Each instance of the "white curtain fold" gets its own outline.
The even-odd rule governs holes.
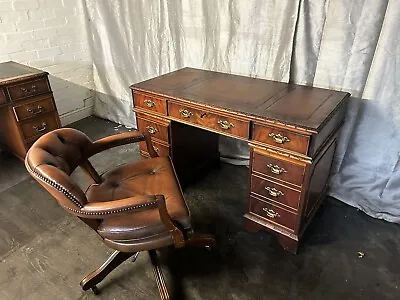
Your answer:
[[[125,125],[135,126],[129,85],[186,66],[347,91],[354,95],[350,100],[346,124],[343,129],[337,151],[331,185],[331,195],[366,212],[372,216],[395,222],[400,222],[400,179],[399,164],[400,142],[399,134],[400,118],[399,96],[400,90],[400,1],[396,0],[225,0],[126,0],[106,1],[82,0],[86,9],[97,91],[96,114]],[[248,146],[228,139],[221,139],[220,150],[225,157],[242,159],[248,157]]]

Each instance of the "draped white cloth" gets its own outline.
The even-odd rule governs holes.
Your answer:
[[[86,9],[97,93],[96,113],[100,116],[135,128],[135,122],[129,85],[150,78],[187,66],[269,79],[348,91],[353,95],[349,105],[346,125],[342,133],[335,160],[334,172],[331,182],[331,195],[378,218],[400,223],[400,173],[399,168],[400,138],[398,133],[400,125],[400,29],[400,0],[179,0],[124,0],[106,1],[82,0]],[[223,139],[220,146],[221,153],[229,157],[244,158],[248,156],[248,149],[245,144]]]

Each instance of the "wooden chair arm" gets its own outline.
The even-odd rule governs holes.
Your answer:
[[[132,143],[136,143],[141,141],[145,141],[148,149],[148,151],[151,157],[157,157],[158,155],[154,149],[151,140],[150,134],[147,132],[127,132],[125,133],[117,134],[100,139],[94,142],[93,143],[91,148],[87,154],[87,157],[90,157],[105,150],[124,145]]]
[[[163,195],[156,195],[158,206],[160,218],[163,223],[166,227],[171,233],[174,243],[175,248],[180,248],[185,246],[185,239],[183,234],[181,230],[177,227],[168,213],[166,206],[165,199]]]

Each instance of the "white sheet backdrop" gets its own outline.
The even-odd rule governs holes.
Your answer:
[[[105,1],[83,0],[88,19],[88,30],[92,40],[91,48],[94,61],[95,84],[97,92],[96,113],[100,116],[130,126],[135,126],[129,85],[186,66],[194,67],[282,81],[305,84],[348,91],[356,98],[351,99],[346,123],[337,152],[334,171],[331,184],[331,195],[366,212],[372,216],[400,223],[400,173],[399,169],[400,141],[399,133],[400,123],[400,45],[400,0],[169,0],[123,0]],[[221,151],[224,155],[242,158],[247,156],[247,146],[224,139],[221,144]]]

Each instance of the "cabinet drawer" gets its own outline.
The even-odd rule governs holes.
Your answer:
[[[297,215],[286,210],[278,207],[269,202],[257,199],[257,198],[250,196],[249,201],[249,212],[268,221],[274,223],[281,225],[295,232],[296,223],[297,219]]]
[[[0,89],[0,105],[2,105],[6,103],[7,102],[4,91],[3,89]]]
[[[309,143],[309,136],[305,135],[298,134],[293,132],[278,128],[268,126],[264,125],[255,124],[253,131],[253,139],[257,141],[278,147],[293,151],[299,153],[307,155]]]
[[[227,117],[215,114],[207,111],[184,106],[178,104],[172,103],[168,103],[168,110],[170,116],[184,121],[217,131],[245,139],[248,139],[249,133],[249,121],[242,120],[231,117]]]
[[[169,156],[169,146],[161,144],[152,140],[153,145],[154,149],[158,154],[160,156]],[[139,146],[141,151],[145,156],[149,156],[148,149],[147,151],[147,146],[145,142],[140,142],[140,146]]]
[[[50,92],[50,88],[48,83],[47,78],[42,78],[40,79],[23,83],[7,87],[7,90],[11,100],[15,101],[39,95]]]
[[[299,205],[300,199],[300,191],[296,191],[272,181],[264,179],[260,177],[253,174],[251,178],[251,192],[252,192],[267,198],[274,202],[277,202],[297,210]]]
[[[168,143],[168,125],[161,124],[157,122],[146,119],[144,119],[141,117],[137,116],[138,128],[139,131],[142,132],[146,131],[148,132],[155,138],[165,142]]]
[[[39,115],[49,112],[54,111],[55,109],[53,102],[52,97],[48,97],[37,101],[26,103],[22,105],[14,106],[14,112],[16,117],[18,121],[20,121],[32,118]]]
[[[266,155],[262,155],[258,153],[253,152],[252,170],[274,178],[292,183],[296,185],[301,186],[302,185],[305,169],[303,166],[298,165],[271,157]]]
[[[155,98],[155,97],[149,95],[138,93],[134,93],[134,106],[137,107],[148,110],[148,111],[157,112],[164,115],[167,115],[167,107],[166,100],[164,99]]]
[[[44,115],[31,120],[26,122],[20,123],[20,127],[24,137],[26,140],[37,137],[45,133],[58,128],[59,127],[56,116],[52,113],[46,115]]]

